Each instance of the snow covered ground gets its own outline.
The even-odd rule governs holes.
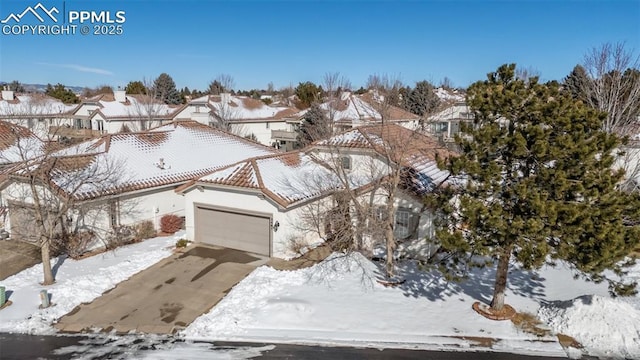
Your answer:
[[[382,275],[379,266],[358,255],[349,257],[336,256],[311,268],[294,271],[280,271],[264,266],[257,269],[230,291],[229,295],[208,313],[200,317],[179,335],[188,340],[218,340],[363,346],[431,349],[488,350],[478,346],[473,337],[495,339],[491,350],[551,356],[567,356],[553,335],[541,338],[519,330],[509,321],[497,322],[488,320],[476,314],[470,307],[475,300],[488,302],[491,297],[495,270],[487,269],[474,271],[468,281],[460,284],[446,283],[438,273],[421,271],[410,262],[402,266],[400,275],[407,281],[398,287],[385,287],[375,280]],[[587,352],[596,356],[640,358],[640,297],[611,299],[604,284],[596,284],[574,279],[571,270],[561,267],[546,267],[534,273],[512,269],[506,301],[520,311],[538,315],[554,330],[574,337],[585,346]],[[40,264],[0,282],[8,291],[14,304],[0,311],[0,331],[35,334],[52,334],[56,332],[51,323],[81,303],[90,301],[129,277],[169,255],[180,233],[173,237],[155,238],[78,261],[60,258],[52,260],[57,272],[57,283],[47,288],[55,305],[47,309],[39,309],[42,273]],[[628,276],[640,280],[640,264]]]
[[[435,272],[429,273],[420,271],[411,264],[404,266],[402,276],[408,280],[399,287],[385,287],[375,280],[382,274],[378,266],[357,255],[335,258],[310,268],[296,271],[278,271],[268,267],[260,267],[240,283],[210,312],[200,317],[180,334],[186,338],[196,340],[212,339],[240,341],[367,345],[371,346],[434,349],[465,349],[475,345],[473,341],[460,338],[479,337],[498,339],[491,347],[493,350],[552,356],[567,356],[554,337],[538,338],[534,335],[519,330],[509,321],[497,322],[488,320],[474,313],[470,305],[477,300],[490,301],[494,277],[494,269],[477,270],[471,276],[470,280],[461,284],[448,284]],[[536,314],[542,303],[548,304],[554,301],[570,301],[576,297],[588,294],[610,301],[605,284],[596,284],[574,279],[570,269],[559,267],[547,267],[537,272],[511,271],[507,302],[521,312]],[[618,357],[640,357],[638,338],[640,307],[637,302],[627,308],[613,302],[604,315],[581,318],[578,328],[587,333],[599,333],[603,321],[621,324],[617,339],[584,342],[590,353]],[[550,321],[555,330],[572,335],[579,335],[574,328],[557,327]]]
[[[84,302],[89,302],[141,270],[145,269],[171,254],[171,248],[175,245],[176,239],[183,235],[182,231],[174,237],[160,237],[133,244],[80,260],[61,257],[51,259],[57,282],[49,287],[40,285],[43,279],[42,265],[38,264],[0,282],[6,289],[12,305],[0,310],[0,332],[22,333],[43,335],[57,332],[51,325],[53,321],[72,310],[76,306]],[[40,291],[46,289],[49,293],[53,306],[45,309],[39,309],[40,301]]]

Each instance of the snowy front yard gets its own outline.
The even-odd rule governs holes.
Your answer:
[[[481,317],[472,310],[471,305],[476,300],[491,301],[494,269],[477,270],[466,283],[458,284],[447,283],[436,273],[424,273],[409,264],[402,269],[407,282],[396,288],[382,286],[374,280],[381,274],[378,267],[359,255],[350,257],[338,257],[310,268],[294,271],[278,271],[268,267],[260,267],[233,289],[211,312],[197,319],[181,334],[188,339],[214,339],[303,343],[344,344],[433,349],[470,348],[475,342],[461,338],[478,337],[497,339],[492,346],[492,350],[553,356],[567,356],[555,337],[540,338],[517,329],[510,321],[496,322]],[[576,337],[594,355],[640,358],[640,342],[637,337],[640,330],[640,304],[637,297],[628,301],[609,298],[605,284],[594,284],[574,279],[569,269],[547,267],[536,273],[515,270],[511,272],[507,302],[521,312],[537,313],[541,304],[556,301],[568,301],[582,295],[593,294],[599,300],[573,316],[569,308],[548,320],[555,330]],[[602,336],[603,332],[611,331],[615,323],[620,325],[611,337]],[[640,267],[635,267],[635,274],[640,276]]]
[[[475,300],[490,301],[495,270],[487,269],[475,271],[470,280],[462,284],[446,283],[439,274],[420,271],[409,262],[400,267],[406,283],[396,287],[385,287],[376,281],[381,274],[377,265],[358,255],[348,257],[335,256],[310,268],[294,271],[278,271],[266,266],[260,267],[232,289],[227,297],[209,312],[196,320],[179,335],[190,339],[345,345],[427,349],[488,350],[476,347],[473,337],[492,339],[491,350],[551,356],[567,356],[553,335],[540,338],[520,330],[508,321],[498,322],[488,320],[476,314],[470,307]],[[640,358],[640,298],[611,299],[604,284],[595,284],[573,279],[572,271],[561,267],[547,267],[537,272],[511,271],[506,301],[519,311],[537,314],[556,331],[575,337],[590,354],[609,357]],[[0,311],[0,331],[36,334],[51,334],[57,332],[50,324],[82,302],[91,301],[124,280],[171,254],[171,249],[182,233],[175,236],[151,239],[78,261],[67,259],[57,265],[57,283],[45,288],[51,293],[54,306],[47,309],[38,309],[42,275],[41,264],[0,282],[10,293],[12,305]],[[636,266],[630,276],[640,280],[640,266]]]
[[[51,334],[57,332],[51,325],[53,321],[69,312],[82,303],[91,301],[136,273],[145,269],[172,254],[171,249],[183,232],[179,232],[175,237],[158,237],[122,247],[80,260],[61,257],[52,259],[52,266],[56,275],[56,283],[50,286],[39,285],[43,279],[42,264],[36,265],[0,282],[6,289],[12,305],[0,310],[0,332],[35,334]],[[45,289],[49,292],[53,306],[46,309],[39,309],[40,301],[39,292]]]

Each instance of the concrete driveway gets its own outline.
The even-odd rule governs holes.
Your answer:
[[[121,333],[126,333],[133,330],[138,332],[168,334],[185,327],[199,316],[208,311],[225,296],[228,291],[257,267],[267,262],[268,258],[235,250],[197,245],[183,253],[173,255],[121,283],[89,304],[80,305],[59,320],[55,327],[64,332],[81,332],[94,328]]]
[[[36,245],[25,242],[13,240],[0,240],[0,280],[4,280],[8,277],[13,275],[41,262],[40,248]]]

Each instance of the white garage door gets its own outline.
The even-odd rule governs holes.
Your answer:
[[[225,247],[246,251],[269,256],[270,254],[270,218],[267,216],[243,213],[239,210],[216,209],[200,206],[196,206],[195,211],[195,241]]]

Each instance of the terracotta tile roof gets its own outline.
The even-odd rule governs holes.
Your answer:
[[[331,193],[342,187],[340,181],[323,161],[312,153],[315,148],[326,148],[330,146],[316,143],[300,151],[289,152],[251,158],[208,173],[180,187],[175,191],[182,192],[200,184],[221,185],[259,191],[283,208],[289,207],[319,196]],[[384,145],[402,145],[402,152],[388,154],[391,158],[401,162],[408,169],[405,184],[408,189],[420,194],[430,190],[434,184],[444,181],[449,174],[438,168],[435,160],[436,156],[450,156],[450,152],[440,146],[438,142],[430,137],[393,124],[360,127],[336,136],[326,141],[331,146],[365,149],[371,150],[373,154],[382,152]],[[354,189],[365,189],[373,179],[353,172],[349,178]]]
[[[23,161],[41,155],[44,150],[44,142],[40,139],[28,129],[24,127],[4,121],[0,121],[0,164],[5,164]]]
[[[41,117],[45,116],[53,118],[64,117],[69,116],[81,105],[77,104],[65,104],[58,99],[42,94],[23,94],[16,95],[14,99],[8,100],[0,100],[0,117],[10,118]]]
[[[395,106],[388,106],[388,120],[392,121],[405,120],[417,120],[421,117],[410,112]],[[360,98],[375,108],[379,108],[380,106],[378,102],[374,97],[373,93],[366,93],[361,95],[360,94]]]
[[[110,120],[118,120],[136,118],[147,118],[150,116],[154,119],[161,119],[170,120],[183,109],[187,105],[168,105],[153,99],[146,95],[138,94],[127,94],[125,102],[117,102],[112,94],[104,94],[85,102],[97,102],[99,108],[89,116],[92,118],[100,114],[103,119]]]
[[[260,100],[255,99],[245,96],[229,96],[229,102],[226,104],[227,108],[223,108],[222,100],[222,96],[218,95],[210,95],[207,99],[207,103],[213,115],[218,116],[220,112],[229,112],[225,115],[232,122],[280,121],[287,118],[296,117],[299,110],[293,107],[281,106],[273,106],[267,105]],[[191,103],[201,104],[204,98],[196,98]]]
[[[66,190],[64,179],[89,171],[91,166],[116,166],[121,168],[122,176],[107,187],[100,188],[100,193],[88,186],[70,194],[79,199],[89,199],[96,196],[112,194],[161,186],[176,185],[247,158],[275,153],[276,150],[210,127],[192,121],[165,125],[146,132],[136,133],[113,134],[90,140],[59,151],[50,156],[56,160],[56,176],[51,181]],[[24,175],[24,168],[15,175]],[[74,159],[70,163],[65,159]]]
[[[354,148],[374,151],[381,156],[416,172],[420,182],[430,181],[437,184],[448,178],[448,172],[441,170],[437,167],[437,160],[457,155],[440,144],[438,140],[428,135],[408,129],[396,124],[385,124],[383,125],[372,125],[355,128],[334,136],[330,139],[318,141],[312,144],[307,148],[329,149],[337,147],[346,148]]]
[[[377,101],[372,93],[368,93],[359,95],[346,92],[341,95],[341,98],[320,104],[320,108],[324,110],[334,122],[346,124],[354,124],[381,123],[383,115],[380,112],[383,106]],[[386,121],[395,122],[419,120],[419,116],[394,106],[385,105]]]
[[[249,159],[212,172],[178,188],[176,191],[184,191],[198,184],[208,184],[228,186],[260,191],[280,206],[285,208],[334,190],[340,185],[338,179],[314,157],[301,151],[282,153]]]

